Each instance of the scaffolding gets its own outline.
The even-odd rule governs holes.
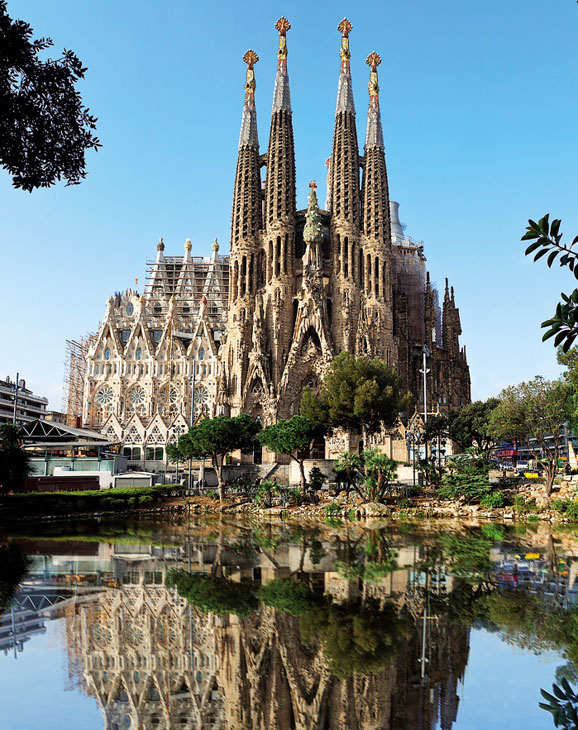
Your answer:
[[[97,337],[94,333],[88,333],[78,341],[74,340],[66,340],[63,387],[62,411],[66,418],[66,424],[72,427],[80,427],[82,422],[84,384],[86,372],[86,360],[88,352]]]

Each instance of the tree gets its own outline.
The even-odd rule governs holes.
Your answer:
[[[298,415],[294,415],[289,419],[281,420],[276,423],[265,428],[259,433],[258,438],[261,444],[273,452],[290,456],[299,465],[301,490],[305,493],[306,485],[306,479],[304,467],[304,461],[309,455],[313,442],[318,430],[317,426],[311,419]]]
[[[49,187],[62,178],[67,179],[67,185],[77,184],[86,176],[85,163],[85,150],[101,147],[100,142],[93,134],[97,121],[82,104],[82,99],[74,84],[85,75],[86,69],[72,51],[64,50],[61,59],[40,61],[39,54],[54,45],[49,37],[32,40],[32,30],[29,24],[20,20],[12,20],[8,14],[6,0],[0,0],[0,164],[13,176],[13,186],[31,192],[36,188]]]
[[[397,462],[375,449],[369,449],[358,455],[352,452],[346,452],[340,455],[335,461],[334,470],[344,474],[348,483],[365,502],[381,502],[389,491],[390,484],[397,474]]]
[[[535,458],[545,463],[546,490],[547,496],[551,494],[560,455],[561,438],[560,431],[569,415],[571,390],[569,384],[562,381],[548,381],[538,375],[531,381],[508,387],[500,393],[499,404],[492,413],[490,419],[490,432],[498,439],[511,438],[526,442]]]
[[[568,369],[563,373],[564,380],[571,386],[571,393],[569,403],[569,414],[568,418],[571,429],[575,434],[578,430],[578,347],[574,346],[565,353],[562,348],[558,348],[557,359],[558,363]]]
[[[188,432],[179,438],[178,449],[185,458],[211,458],[212,465],[217,475],[219,494],[220,501],[224,499],[223,470],[225,456],[230,452],[239,450],[243,453],[250,453],[256,445],[256,437],[261,427],[245,413],[235,417],[218,416],[212,419],[205,418],[198,425],[192,426]]]
[[[31,473],[30,458],[30,454],[22,448],[18,435],[18,427],[11,424],[3,424],[0,428],[0,490],[5,492],[10,491],[14,491],[23,485],[25,480]]]
[[[573,250],[578,241],[577,235],[568,246],[560,242],[563,235],[560,231],[561,220],[555,219],[550,223],[548,213],[536,223],[530,219],[526,231],[521,240],[526,241],[531,239],[530,245],[526,248],[525,255],[534,254],[534,262],[548,254],[547,264],[550,268],[557,257],[561,267],[566,266],[573,272],[575,278],[578,279],[578,251]],[[541,328],[548,328],[543,337],[543,341],[553,337],[555,347],[561,346],[564,352],[568,351],[578,335],[578,288],[568,295],[561,292],[562,301],[557,304],[555,315],[541,324]]]
[[[305,391],[301,404],[301,413],[315,422],[320,423],[332,429],[339,428],[354,431],[362,436],[364,445],[368,445],[368,439],[384,427],[394,426],[400,412],[410,407],[411,395],[403,392],[401,379],[390,366],[378,357],[371,359],[355,356],[347,352],[342,352],[333,360],[324,379],[319,395]]]
[[[489,430],[489,422],[491,414],[498,404],[498,399],[490,398],[485,401],[477,401],[463,405],[459,410],[451,412],[448,419],[448,432],[451,439],[457,443],[463,452],[471,446],[487,453],[495,446],[495,440]]]

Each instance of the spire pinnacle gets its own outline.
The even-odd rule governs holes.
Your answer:
[[[353,27],[351,23],[345,18],[337,25],[337,30],[342,34],[342,38],[340,54],[341,60],[341,73],[350,74],[350,62],[349,39],[349,34]]]
[[[254,73],[254,64],[258,62],[259,58],[253,50],[249,49],[243,56],[243,60],[247,65],[245,87],[245,102],[243,112],[239,144],[239,148],[248,145],[254,145],[258,147],[258,138],[256,114],[254,99],[256,84]]]
[[[379,90],[377,68],[381,63],[381,57],[374,51],[366,58],[366,63],[371,69],[369,85],[368,86],[370,98],[370,104],[379,105]]]
[[[283,16],[276,22],[275,27],[279,33],[278,63],[278,69],[282,70],[286,73],[287,63],[287,57],[288,53],[286,43],[286,32],[291,29],[291,23]]]
[[[287,59],[288,51],[286,43],[286,33],[291,27],[291,23],[283,16],[276,22],[275,27],[279,33],[278,64],[275,82],[272,113],[283,110],[291,111],[291,105],[289,83],[287,71]]]
[[[250,48],[243,56],[243,60],[247,65],[245,88],[245,104],[254,105],[254,96],[256,85],[253,68],[255,63],[259,61],[257,54]]]
[[[350,67],[349,34],[353,27],[345,17],[339,24],[337,30],[342,34],[340,52],[341,64],[338,88],[336,114],[340,112],[347,111],[355,113],[351,80]]]
[[[371,69],[368,87],[370,99],[368,114],[365,145],[366,149],[372,147],[377,147],[384,150],[383,134],[379,106],[379,89],[377,68],[381,63],[381,57],[374,51],[366,58],[366,63]]]
[[[308,206],[305,217],[305,224],[303,232],[303,238],[306,245],[306,250],[303,258],[304,268],[309,268],[313,267],[319,269],[320,261],[319,245],[321,244],[323,237],[323,227],[319,210],[316,192],[316,185],[315,181],[311,181],[309,185],[310,189],[308,200]]]

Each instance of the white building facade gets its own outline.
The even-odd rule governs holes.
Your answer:
[[[185,243],[185,255],[180,257],[164,256],[165,245],[160,240],[155,261],[149,264],[147,284],[143,295],[130,289],[109,298],[105,315],[93,344],[88,353],[84,393],[83,423],[88,427],[97,428],[112,439],[121,441],[130,466],[159,471],[166,460],[165,445],[176,441],[198,418],[215,416],[217,382],[219,373],[218,352],[225,335],[229,272],[228,259],[218,255],[218,244],[215,240],[211,257],[192,257],[190,240]]]

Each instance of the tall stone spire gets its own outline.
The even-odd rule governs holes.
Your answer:
[[[389,194],[379,100],[379,89],[377,68],[381,61],[380,56],[373,51],[365,61],[370,66],[369,95],[369,103],[365,147],[365,162],[362,188],[363,210],[363,229],[365,236],[379,239],[389,248],[391,243]]]
[[[286,32],[292,27],[286,18],[281,17],[274,26],[279,33],[278,64],[275,82],[267,160],[267,170],[265,194],[265,227],[271,234],[277,224],[293,223],[296,207],[295,168],[294,141],[287,60]],[[286,260],[282,261],[281,271],[286,270]],[[280,252],[281,257],[288,257],[288,251]]]
[[[250,50],[244,54],[243,59],[247,65],[245,88],[245,100],[242,118],[233,202],[231,241],[231,254],[233,255],[235,248],[243,243],[256,243],[259,230],[261,226],[260,169],[259,148],[254,95],[256,86],[254,74],[254,65],[259,60],[257,55],[254,51]]]
[[[342,34],[340,52],[341,64],[338,88],[330,176],[330,193],[329,197],[332,217],[358,226],[360,207],[359,174],[360,167],[350,67],[349,34],[352,29],[351,23],[345,18],[338,26],[338,31]]]

